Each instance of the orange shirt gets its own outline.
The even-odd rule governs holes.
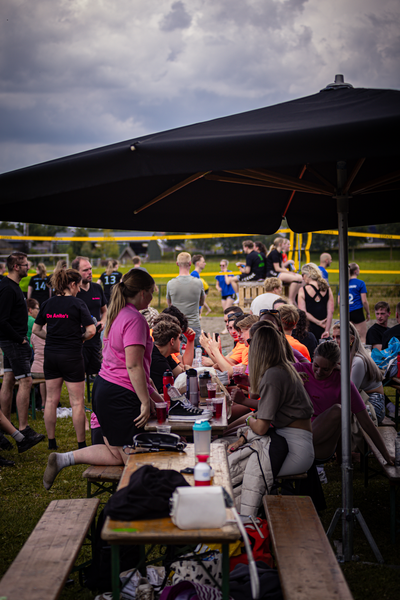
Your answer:
[[[311,362],[311,360],[309,352],[307,348],[304,344],[302,344],[296,339],[292,336],[286,334],[286,337],[291,347],[299,351],[305,358]]]
[[[243,342],[238,342],[231,352],[227,356],[227,358],[229,358],[233,360],[238,364],[242,363],[247,364],[248,360],[248,349]],[[245,358],[247,362],[244,362],[243,358]]]

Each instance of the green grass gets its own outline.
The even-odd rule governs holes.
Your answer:
[[[49,452],[45,441],[20,456],[15,451],[2,452],[3,456],[15,460],[16,467],[0,469],[0,578],[14,559],[50,502],[55,499],[86,497],[86,484],[82,477],[85,466],[76,466],[63,470],[50,492],[45,491],[41,483]],[[354,553],[359,556],[359,562],[345,563],[343,570],[355,600],[398,600],[400,584],[400,530],[396,547],[391,546],[389,522],[390,509],[388,480],[381,477],[371,479],[366,489],[363,484],[363,477],[358,464],[354,466],[354,506],[360,509],[385,560],[385,566],[371,565],[376,560],[359,526],[355,525],[354,540]],[[321,516],[324,529],[328,528],[336,509],[341,506],[341,468],[333,461],[325,467],[329,483],[323,486],[328,507]],[[60,451],[67,451],[76,448],[76,439],[71,419],[58,419],[56,433]],[[73,574],[74,585],[65,588],[60,596],[61,600],[90,600],[96,596],[91,591],[79,589],[78,574]],[[38,413],[38,418],[34,423],[30,418],[30,423],[39,433],[46,433],[42,413]],[[78,563],[89,559],[89,549],[83,548]],[[62,396],[62,406],[69,406],[65,387]],[[332,538],[337,539],[342,536],[339,524]],[[394,391],[385,388],[392,396]],[[91,441],[87,431],[87,443]],[[396,565],[392,569],[387,565]]]

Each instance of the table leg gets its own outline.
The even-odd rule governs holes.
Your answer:
[[[120,581],[119,577],[120,569],[120,564],[119,545],[113,544],[111,546],[111,557],[112,579],[112,594],[113,600],[120,600]]]
[[[222,600],[229,600],[229,544],[222,544]]]

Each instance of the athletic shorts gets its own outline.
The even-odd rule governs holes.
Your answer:
[[[136,393],[131,390],[108,381],[99,376],[97,376],[94,382],[92,392],[92,405],[101,427],[103,435],[111,446],[120,446],[132,444],[133,436],[145,430],[143,428],[139,429],[134,423],[134,419],[140,415],[141,407],[141,403]]]
[[[68,382],[80,382],[85,380],[85,373],[84,362],[82,354],[74,353],[59,353],[53,352],[49,349],[47,352],[45,348],[44,359],[44,373],[46,381],[61,378]]]
[[[363,308],[360,308],[350,312],[350,320],[353,324],[357,324],[361,323],[365,321],[364,311]]]
[[[229,298],[233,299],[235,298],[235,294],[231,294],[233,295],[228,295],[220,297],[222,298],[222,300],[230,299]]]
[[[4,354],[4,373],[8,372],[12,372],[16,380],[32,376],[31,375],[31,361],[32,349],[29,343],[18,343],[11,341],[4,341],[0,341],[0,346]]]
[[[238,276],[238,280],[243,282],[244,281],[249,281],[256,280],[256,276],[255,273],[245,274],[246,273],[242,273]]]
[[[85,368],[85,374],[90,375],[98,374],[100,370],[102,362],[102,356],[101,347],[93,346],[87,346],[84,342],[83,347],[83,356]]]

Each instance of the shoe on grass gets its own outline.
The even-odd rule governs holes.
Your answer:
[[[323,466],[322,465],[318,465],[317,468],[318,475],[321,483],[324,484],[328,483],[328,480]]]
[[[24,438],[21,442],[17,442],[18,452],[22,453],[30,449],[36,445],[44,439],[46,437],[42,434],[39,434],[35,432],[34,431],[34,435],[30,435],[29,437],[24,437]]]
[[[11,450],[13,449],[13,445],[10,442],[1,431],[0,434],[0,449],[5,450]]]
[[[42,435],[42,434],[39,434],[28,425],[24,430],[20,430],[20,434],[21,432],[24,436],[24,437],[28,439],[33,438],[38,435]],[[45,436],[43,435],[42,438],[43,440]]]
[[[0,456],[0,467],[14,466],[16,464],[13,461],[5,459]]]

